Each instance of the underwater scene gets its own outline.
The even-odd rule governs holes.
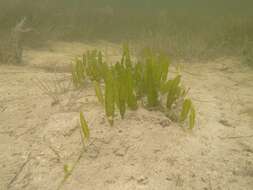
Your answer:
[[[247,0],[84,0],[0,0],[0,190],[236,190],[253,190],[253,1]]]

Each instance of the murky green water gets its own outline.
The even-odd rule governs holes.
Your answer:
[[[252,54],[253,28],[253,13],[251,9],[253,3],[249,0],[238,1],[234,0],[191,0],[185,1],[167,0],[144,0],[140,1],[132,0],[107,0],[109,1],[101,0],[46,0],[40,1],[26,0],[0,1],[0,32],[2,37],[8,36],[9,32],[25,17],[27,19],[26,26],[33,29],[25,38],[26,43],[31,45],[43,43],[45,40],[92,41],[103,40],[121,42],[127,40],[137,42],[139,46],[147,46],[165,50],[173,57],[194,58],[207,58],[233,55],[248,57]]]

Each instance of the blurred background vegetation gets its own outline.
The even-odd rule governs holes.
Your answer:
[[[29,27],[34,28],[37,32],[29,36],[29,40],[30,44],[37,44],[47,40],[87,41],[104,40],[115,42],[129,41],[135,42],[138,46],[143,47],[149,46],[158,49],[163,49],[174,58],[193,59],[199,59],[214,58],[222,56],[245,56],[247,61],[252,59],[253,45],[253,2],[249,0],[144,0],[0,0],[0,32],[2,39],[9,34],[11,29],[24,17],[27,17]]]

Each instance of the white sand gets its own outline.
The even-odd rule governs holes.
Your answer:
[[[50,48],[44,48],[40,50],[25,50],[25,66],[14,66],[0,65],[0,190],[56,190],[64,176],[63,168],[65,164],[72,166],[80,154],[82,147],[78,125],[79,111],[83,111],[91,129],[91,139],[86,151],[83,155],[72,174],[60,189],[65,190],[133,190],[137,189],[152,190],[171,190],[178,189],[189,190],[253,190],[253,70],[243,67],[234,59],[221,59],[214,62],[184,65],[183,79],[186,86],[191,87],[190,95],[193,99],[197,109],[197,127],[192,131],[184,130],[168,119],[160,112],[150,111],[140,108],[135,112],[128,111],[124,120],[117,118],[114,127],[110,127],[106,121],[104,111],[95,96],[92,86],[88,83],[81,93],[69,86],[70,74],[66,72],[69,68],[69,61],[86,50],[96,48],[106,51],[107,56],[114,60],[118,58],[120,52],[116,44],[101,43],[86,45],[78,43],[58,43],[50,44]],[[37,86],[39,80],[55,91],[55,84],[57,84],[58,91],[53,94],[55,101]]]

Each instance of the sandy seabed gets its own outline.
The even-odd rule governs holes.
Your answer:
[[[79,112],[83,111],[91,131],[91,139],[73,172],[59,189],[64,190],[182,190],[253,190],[253,70],[240,65],[238,60],[230,58],[223,58],[212,62],[184,64],[183,75],[183,81],[186,86],[191,87],[190,94],[197,109],[197,127],[192,131],[184,130],[159,112],[146,110],[140,107],[137,111],[128,111],[123,121],[117,115],[114,128],[108,125],[103,108],[98,102],[91,84],[87,83],[86,87],[81,91],[75,90],[70,83],[71,75],[69,74],[70,60],[87,50],[96,48],[106,52],[107,59],[115,60],[119,58],[120,46],[104,42],[91,44],[54,42],[41,49],[26,49],[24,57],[24,66],[16,66],[0,65],[0,190],[57,190],[64,177],[64,165],[73,166],[83,149],[78,123],[79,119]]]

